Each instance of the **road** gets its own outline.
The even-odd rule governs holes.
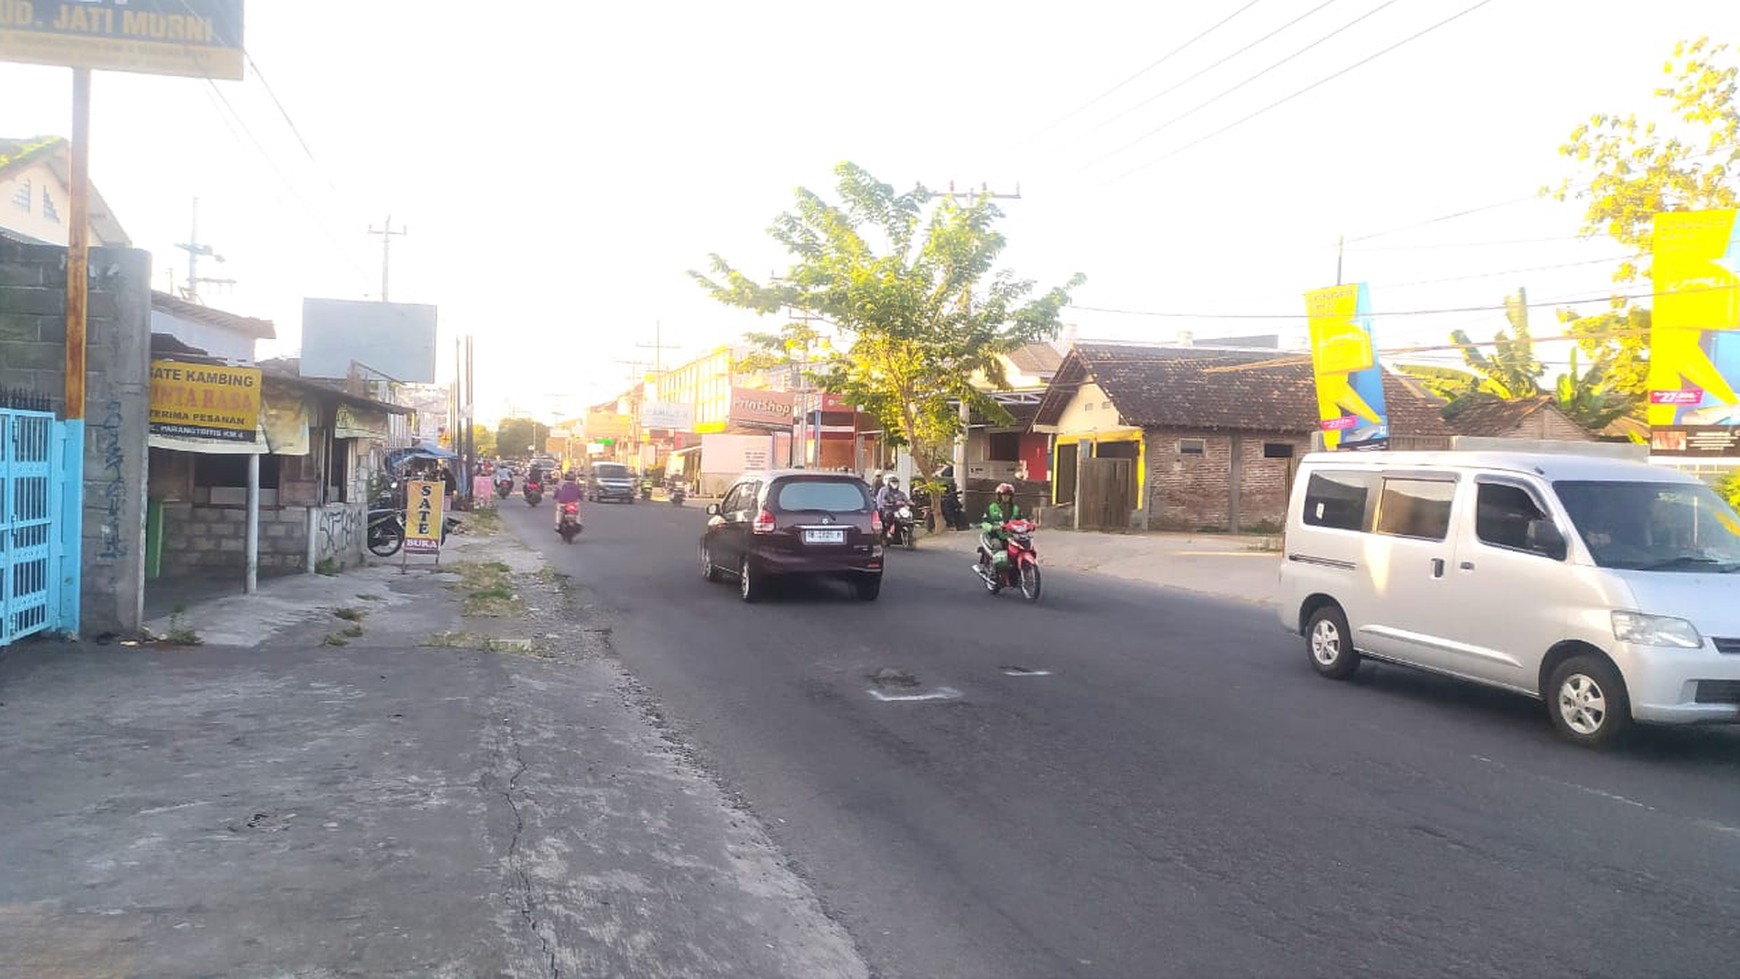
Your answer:
[[[663,504],[586,505],[586,534],[568,548],[551,532],[548,506],[531,511],[510,499],[506,522],[576,584],[608,626],[616,655],[661,702],[672,726],[730,792],[749,805],[881,976],[1734,975],[1740,936],[1740,730],[1652,730],[1619,754],[1594,754],[1558,742],[1536,702],[1369,664],[1352,683],[1321,681],[1266,608],[1052,570],[1041,604],[985,595],[958,554],[893,552],[880,602],[862,604],[831,588],[805,588],[753,607],[739,602],[733,585],[703,583],[693,556],[702,511]],[[948,689],[956,699],[884,700]]]

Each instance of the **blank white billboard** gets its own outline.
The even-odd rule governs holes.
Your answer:
[[[436,306],[423,305],[309,298],[304,300],[300,374],[306,378],[345,378],[351,376],[354,366],[360,378],[385,377],[406,383],[433,383],[436,379]]]

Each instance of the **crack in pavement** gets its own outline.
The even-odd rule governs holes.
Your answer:
[[[518,851],[525,827],[524,816],[514,795],[518,780],[529,768],[510,719],[504,719],[512,756],[518,767],[510,776],[501,794],[514,815],[514,828],[507,852],[507,860],[511,873],[517,878],[522,901],[517,910],[539,943],[545,957],[551,979],[561,979],[561,970],[557,963],[556,951],[539,926],[530,878],[520,862]]]

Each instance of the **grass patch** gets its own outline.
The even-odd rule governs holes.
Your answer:
[[[354,624],[341,631],[340,635],[349,638],[360,638],[364,633],[364,629],[359,625]]]
[[[500,532],[503,525],[499,510],[494,506],[477,507],[467,513],[463,521],[465,532],[480,536],[494,536]]]
[[[333,611],[333,615],[338,618],[351,622],[360,622],[368,614],[366,611],[352,607],[342,607]]]
[[[381,602],[385,600],[382,596],[365,593],[359,593],[355,596],[360,600],[370,602]]]
[[[348,641],[345,637],[335,634],[328,634],[322,641],[322,645],[336,647],[348,646]]]
[[[503,562],[462,562],[449,566],[449,571],[459,574],[460,580],[455,587],[465,593],[462,614],[468,617],[482,617],[497,618],[523,615],[527,607],[513,587],[511,570]]]
[[[342,564],[331,558],[325,558],[316,563],[315,568],[316,573],[325,576],[337,576],[342,569]]]
[[[462,649],[501,653],[510,653],[541,658],[552,658],[553,654],[536,646],[532,640],[491,637],[463,631],[436,632],[419,644],[426,647]]]
[[[177,604],[171,614],[169,624],[169,629],[163,640],[167,644],[177,646],[190,647],[203,645],[203,640],[195,630],[185,624],[183,617],[186,608],[184,604]]]

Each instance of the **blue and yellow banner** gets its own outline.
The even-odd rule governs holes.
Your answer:
[[[1735,209],[1655,214],[1652,275],[1655,293],[1653,313],[1647,411],[1653,450],[1664,455],[1740,455],[1740,315],[1740,222]]]
[[[1318,406],[1318,420],[1326,449],[1382,449],[1387,446],[1389,434],[1382,375],[1372,334],[1369,293],[1365,283],[1311,290],[1305,294]]]

